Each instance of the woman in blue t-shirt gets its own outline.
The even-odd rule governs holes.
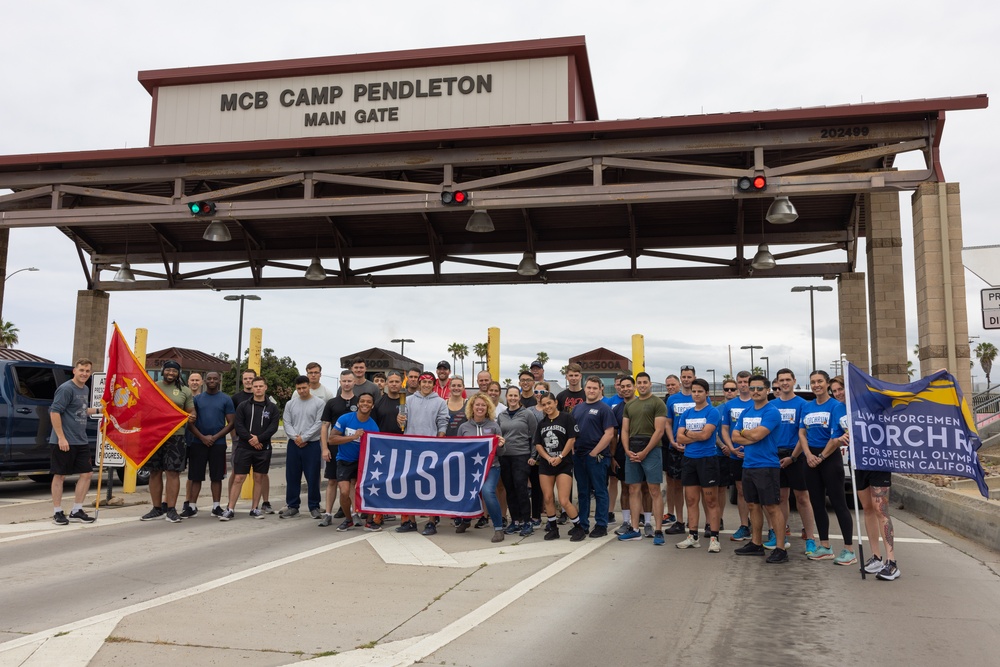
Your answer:
[[[833,559],[837,565],[850,565],[858,562],[852,547],[853,521],[847,506],[844,490],[844,480],[843,461],[840,449],[844,433],[840,423],[845,411],[844,405],[829,395],[829,376],[825,371],[817,370],[810,375],[810,388],[817,397],[802,410],[799,431],[800,448],[806,458],[806,481],[821,546],[808,556],[811,560],[822,560]],[[835,511],[844,541],[845,548],[835,558],[829,540],[829,517],[824,503],[827,497]]]

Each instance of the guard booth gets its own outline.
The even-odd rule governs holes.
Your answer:
[[[154,381],[159,380],[162,373],[162,366],[165,361],[172,360],[177,362],[181,365],[184,382],[192,372],[205,373],[213,371],[223,374],[232,370],[233,363],[198,350],[176,347],[171,347],[148,353],[146,357],[146,371]]]
[[[359,357],[365,360],[366,368],[366,379],[371,380],[376,372],[386,373],[391,370],[398,370],[404,372],[411,368],[415,367],[423,371],[424,365],[418,361],[382,348],[376,347],[344,356],[340,358],[341,369],[350,369],[353,361]]]
[[[631,360],[622,355],[603,347],[600,347],[570,358],[568,362],[579,364],[583,370],[584,380],[590,376],[595,375],[601,379],[604,385],[604,396],[611,396],[615,395],[614,384],[614,377],[623,373],[631,376]]]

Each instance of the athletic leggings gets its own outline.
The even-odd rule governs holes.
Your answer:
[[[849,547],[853,544],[853,521],[846,501],[842,455],[838,448],[815,468],[806,466],[806,481],[820,541],[827,541],[829,537],[829,516],[826,510],[825,499],[828,497],[837,517],[845,545]],[[823,449],[809,449],[817,457]]]

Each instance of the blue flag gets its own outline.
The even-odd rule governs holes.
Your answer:
[[[896,384],[877,380],[849,363],[846,383],[848,420],[850,424],[850,457],[855,469],[868,470],[883,470],[916,474],[940,474],[975,479],[984,498],[990,496],[977,453],[981,446],[973,415],[955,378],[943,369],[909,384]]]
[[[362,512],[393,514],[448,516],[470,518],[483,514],[479,496],[496,452],[498,441],[496,436],[470,437],[439,437],[409,436],[374,432],[365,434],[362,439],[356,495],[356,504]]]

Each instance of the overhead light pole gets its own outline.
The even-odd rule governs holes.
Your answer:
[[[395,339],[391,339],[391,343],[400,343],[400,355],[405,357],[404,351],[406,343],[415,343],[415,340],[407,338],[399,338]]]
[[[244,304],[246,300],[255,301],[261,301],[260,297],[256,295],[239,295],[226,295],[223,300],[232,301],[239,301],[240,305],[237,354],[236,361],[236,386],[239,388],[241,366],[242,360],[242,337],[244,318]]]
[[[771,380],[771,378],[769,370],[769,356],[761,356],[760,359],[766,362],[766,370],[765,375],[767,376],[769,383]]]
[[[762,350],[764,346],[756,345],[745,345],[740,347],[744,350],[750,350],[750,354],[751,362],[750,372],[752,373],[754,368],[754,350]]]
[[[23,271],[36,272],[40,270],[36,267],[26,267],[14,271],[4,277],[1,285],[0,283],[0,313],[2,313],[2,305],[6,281],[15,275]],[[2,317],[0,317],[0,323],[2,323]]]
[[[707,369],[706,372],[708,372],[712,373],[712,389],[711,394],[712,392],[713,396],[716,390],[716,373],[715,369]]]
[[[813,293],[817,291],[822,292],[828,292],[832,291],[832,287],[828,286],[795,286],[791,288],[791,292],[803,292],[808,291],[810,295],[810,312],[811,334],[812,366],[810,372],[816,369],[816,352],[815,329],[814,306],[814,298]]]

